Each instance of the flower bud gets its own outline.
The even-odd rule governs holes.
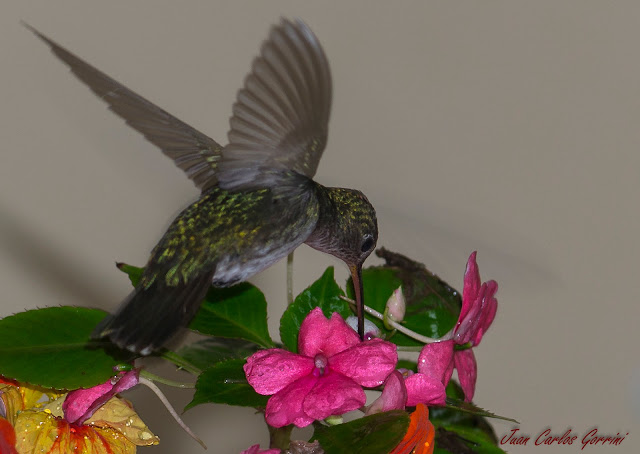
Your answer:
[[[389,318],[394,321],[399,322],[403,320],[405,315],[406,309],[406,302],[402,291],[402,287],[398,287],[392,294],[388,300],[386,306],[386,312]]]
[[[371,321],[365,318],[364,322],[364,326],[365,340],[370,340],[373,338],[380,338],[380,331],[377,325]],[[354,331],[358,332],[358,320],[356,316],[350,316],[346,318],[346,322]]]
[[[344,421],[343,417],[339,415],[332,415],[326,418],[325,417],[325,422],[331,426],[336,425],[342,424]]]

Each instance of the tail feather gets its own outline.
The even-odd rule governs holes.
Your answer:
[[[195,315],[211,283],[212,273],[207,273],[179,286],[169,286],[160,280],[156,280],[153,284],[146,288],[139,286],[129,295],[114,314],[108,316],[97,325],[92,335],[93,339],[106,337],[121,348],[143,355],[147,355],[164,345],[168,341],[178,332],[180,328],[187,325]]]

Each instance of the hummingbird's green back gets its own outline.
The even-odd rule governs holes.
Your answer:
[[[285,192],[268,189],[232,192],[215,187],[206,192],[203,196],[180,213],[171,224],[166,233],[153,250],[141,282],[142,286],[148,286],[157,279],[163,280],[167,286],[174,286],[215,269],[212,279],[215,286],[228,286],[244,280],[279,260],[302,243],[313,231],[318,218],[318,203],[312,187],[317,184],[303,177],[296,177],[298,186]]]

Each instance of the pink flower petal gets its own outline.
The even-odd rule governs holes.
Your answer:
[[[406,378],[405,383],[408,395],[407,406],[414,406],[419,403],[424,403],[428,405],[444,405],[446,394],[445,390],[453,371],[454,345],[454,340],[448,340],[443,342],[428,344],[422,349],[418,361],[418,373],[410,376]]]
[[[498,286],[495,281],[491,280],[486,283],[485,291],[483,297],[483,310],[480,318],[479,319],[471,340],[473,346],[478,346],[484,334],[488,329],[494,320],[497,309],[497,301],[494,295],[497,292]]]
[[[457,344],[462,345],[470,341],[474,334],[475,334],[479,319],[482,315],[482,297],[478,296],[475,302],[471,302],[470,307],[464,319],[459,317],[453,338]]]
[[[320,352],[329,357],[359,343],[360,341],[357,335],[346,323],[339,314],[333,313],[330,319],[327,319],[320,308],[314,308],[307,316],[303,322],[300,329],[298,341],[298,349],[301,355],[313,357]]]
[[[87,411],[91,407],[93,403],[113,389],[113,384],[108,382],[86,389],[80,389],[70,392],[67,396],[63,404],[63,410],[67,421],[74,423],[80,419]]]
[[[308,313],[301,325],[298,337],[298,350],[300,354],[307,356],[313,357],[320,352],[324,343],[324,338],[329,331],[329,321],[324,315],[318,306]]]
[[[360,342],[356,345],[333,356],[329,357],[329,368],[333,371],[338,372],[352,379],[360,385],[367,387],[373,387],[381,385],[391,372],[394,370],[397,363],[397,347],[392,343],[378,339],[374,339],[364,342]]]
[[[363,406],[366,402],[366,396],[362,388],[352,380],[338,373],[330,372],[320,378],[304,400],[303,407],[305,414],[316,420],[321,420],[333,415],[339,415],[354,410]]]
[[[274,449],[260,450],[260,446],[259,444],[255,444],[240,453],[241,454],[280,454],[282,450],[278,449]]]
[[[314,376],[308,375],[292,383],[274,395],[268,400],[265,412],[265,418],[267,423],[273,427],[282,427],[286,425],[293,424],[299,427],[305,427],[313,422],[314,418],[307,415],[303,410],[303,403],[305,398],[318,381]]]
[[[453,368],[454,340],[428,344],[422,349],[418,359],[418,372],[433,378],[441,382],[446,386],[452,374]]]
[[[256,445],[253,445],[247,449],[241,452],[240,454],[258,454],[258,452],[260,445],[258,444],[254,444]]]
[[[397,409],[404,409],[407,401],[407,389],[405,385],[405,381],[401,373],[396,370],[391,373],[385,382],[384,388],[381,394],[368,408],[366,412],[366,415]]]
[[[110,399],[116,394],[131,388],[139,383],[139,370],[134,369],[113,378],[105,383],[86,389],[80,389],[69,392],[63,404],[63,412],[67,421],[73,423],[81,424],[92,416],[94,412]]]
[[[405,379],[405,384],[407,391],[407,399],[406,406],[412,407],[420,403],[428,405],[444,405],[446,396],[445,386],[439,379],[420,373],[416,373]]]
[[[473,251],[468,260],[465,272],[464,279],[461,314],[460,312],[459,321],[464,319],[471,308],[472,304],[476,299],[481,286],[479,271],[476,260],[477,251]]]
[[[260,394],[265,395],[275,394],[284,388],[302,377],[308,375],[313,371],[314,365],[314,359],[299,355],[280,349],[268,349],[266,350],[260,350],[248,358],[246,363],[243,368],[249,384]]]
[[[477,376],[477,366],[474,353],[472,349],[465,349],[467,350],[456,351],[454,355],[454,365],[458,372],[458,378],[465,396],[465,401],[470,402],[474,395]]]
[[[496,281],[491,281],[481,284],[478,266],[475,259],[476,253],[471,254],[468,262],[464,280],[463,301],[461,312],[455,328],[453,338],[457,344],[461,345],[471,342],[473,346],[477,346],[480,342],[484,334],[491,324],[495,315],[497,308],[497,301],[494,296],[498,287]]]

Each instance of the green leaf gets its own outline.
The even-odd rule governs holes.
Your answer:
[[[463,392],[459,384],[451,380],[447,387],[447,407],[430,407],[430,419],[436,428],[436,452],[447,453],[483,453],[490,454],[503,452],[497,445],[498,441],[494,431],[487,421],[485,417],[495,417],[491,413],[481,409],[473,404],[462,402]],[[500,418],[512,421],[516,421],[506,418]]]
[[[462,412],[468,413],[477,416],[484,417],[488,417],[496,419],[499,419],[520,424],[517,420],[503,416],[497,415],[482,408],[477,406],[471,402],[466,402],[462,400],[447,398],[446,401],[446,407],[452,409]]]
[[[287,349],[293,352],[297,352],[297,345],[298,333],[302,322],[309,312],[316,307],[320,307],[326,317],[330,317],[333,312],[338,312],[344,319],[352,314],[348,303],[339,297],[345,294],[335,281],[334,276],[334,267],[328,267],[320,278],[309,287],[297,296],[295,300],[286,310],[280,320],[280,333],[282,342]]]
[[[410,417],[406,411],[394,410],[368,416],[346,423],[328,427],[317,424],[311,441],[317,439],[326,453],[375,454],[388,453],[402,440],[408,429]]]
[[[209,403],[220,403],[224,404],[260,408],[265,408],[269,396],[258,395],[248,383],[245,376],[243,368],[245,361],[242,359],[235,359],[218,363],[203,372],[198,378],[196,385],[196,391],[192,401],[185,407],[185,411],[200,404]]]
[[[445,407],[432,407],[430,410],[430,419],[436,427],[466,426],[469,427],[479,428],[489,435],[495,438],[495,433],[484,417],[472,413],[459,411],[458,409]],[[447,398],[449,401],[462,399],[464,395],[460,386],[455,380],[451,380],[446,388]]]
[[[248,283],[242,283],[228,288],[211,288],[207,294],[206,298],[195,317],[190,324],[189,328],[204,334],[213,336],[244,339],[267,348],[275,347],[269,335],[267,321],[266,301],[262,292],[256,287]]]
[[[487,417],[505,420],[519,424],[515,419],[499,416],[481,408],[472,403],[463,401],[464,394],[459,384],[454,380],[450,380],[446,390],[447,395],[445,407],[432,407],[430,417],[435,424],[444,425],[463,425],[473,427],[480,427],[491,437],[495,438],[495,434],[493,430],[486,420]]]
[[[122,271],[128,275],[131,282],[134,287],[136,286],[140,279],[145,268],[136,267],[119,261],[116,265],[118,269]]]
[[[441,426],[436,429],[435,446],[434,453],[441,454],[445,454],[449,453],[456,454],[503,454],[506,452],[498,447],[494,440],[485,433],[479,429],[460,426]]]
[[[104,382],[115,374],[113,367],[131,358],[129,354],[114,350],[108,353],[102,346],[112,347],[106,342],[90,341],[90,335],[93,329],[106,314],[102,310],[67,306],[37,309],[16,314],[0,320],[0,374],[19,381],[54,389],[67,389],[88,388]]]
[[[219,362],[234,359],[243,359],[258,351],[259,348],[257,344],[240,339],[230,339],[213,337],[201,340],[186,346],[177,351],[176,354],[191,364],[203,371]]]
[[[459,293],[431,272],[423,265],[399,254],[394,253],[382,248],[375,252],[387,261],[387,265],[380,267],[371,267],[363,270],[363,284],[365,304],[384,314],[387,301],[395,289],[402,286],[407,306],[406,313],[403,325],[409,329],[425,336],[435,338],[440,338],[452,328],[457,321],[461,305],[461,301]],[[388,340],[400,346],[419,346],[423,344],[399,332],[395,332]],[[388,337],[392,332],[386,329],[381,321],[368,316]],[[349,296],[354,299],[353,287],[349,280],[347,287]]]

